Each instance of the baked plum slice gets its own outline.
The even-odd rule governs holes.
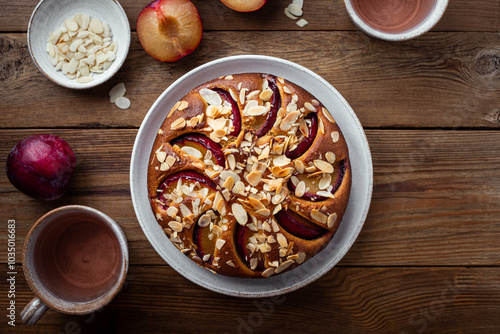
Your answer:
[[[193,240],[196,246],[196,252],[199,257],[205,262],[211,264],[214,258],[215,242],[216,238],[212,238],[212,240],[210,240],[209,236],[211,233],[209,226],[202,227],[197,223],[196,223],[193,230]],[[206,256],[210,255],[207,260]]]
[[[339,187],[342,182],[345,175],[347,164],[346,160],[340,160],[334,168],[334,173],[331,175],[332,177],[331,187],[332,186],[330,193],[334,194]],[[323,201],[329,198],[315,194],[319,190],[318,185],[318,181],[321,177],[317,177],[316,180],[309,180],[305,183],[310,185],[312,189],[305,193],[301,198],[314,202]],[[290,178],[287,183],[288,188],[290,191],[295,192],[296,187]],[[302,179],[307,180],[307,174],[299,174],[301,175],[295,175],[299,178],[299,182]]]
[[[212,90],[218,93],[222,98],[224,100],[231,104],[233,120],[232,121],[234,128],[234,130],[229,134],[232,136],[236,136],[240,133],[241,129],[241,116],[237,103],[232,97],[229,92],[223,89],[219,88],[213,88]]]
[[[236,248],[238,253],[240,257],[250,269],[251,267],[251,258],[249,249],[246,246],[249,242],[250,237],[253,235],[253,232],[248,228],[237,223],[235,235],[236,243]],[[259,259],[256,268],[251,269],[257,271],[264,271],[265,269],[263,260]]]
[[[307,240],[313,240],[318,238],[324,235],[328,230],[311,222],[307,219],[296,213],[290,210],[281,210],[274,216],[279,225],[289,233],[299,238]]]
[[[190,170],[180,171],[170,175],[162,182],[158,188],[159,192],[163,193],[166,190],[172,187],[180,180],[198,183],[198,184],[207,186],[215,191],[217,187],[214,181],[207,177],[208,176],[203,175],[198,172]]]
[[[275,81],[277,79],[274,77],[267,77],[269,88],[272,90],[273,94],[270,100],[271,108],[266,119],[260,129],[256,133],[257,137],[261,137],[270,131],[275,124],[278,112],[281,107],[281,98],[280,93]]]
[[[190,133],[179,136],[171,141],[171,145],[177,145],[187,153],[202,160],[205,155],[207,150],[211,151],[213,157],[216,163],[221,166],[225,166],[225,157],[220,145],[204,135],[197,133]]]
[[[298,143],[297,147],[290,151],[286,152],[286,156],[290,159],[295,159],[299,157],[305,153],[311,146],[317,135],[318,127],[318,119],[316,113],[310,113],[304,118],[306,121],[310,119],[310,123],[308,136]]]

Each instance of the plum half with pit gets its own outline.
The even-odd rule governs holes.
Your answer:
[[[307,219],[303,217],[295,212],[290,210],[281,210],[274,216],[279,225],[285,229],[289,233],[299,238],[307,240],[313,240],[318,238],[324,235],[328,230],[311,222]]]
[[[219,88],[213,88],[213,90],[217,92],[224,100],[231,104],[232,112],[231,110],[233,118],[232,121],[234,128],[234,130],[229,134],[232,136],[236,136],[240,133],[241,129],[241,117],[239,109],[237,104],[235,100],[231,97],[230,93],[223,89]]]
[[[198,11],[193,3],[188,0],[155,0],[143,9],[139,15],[137,21],[137,34],[139,41],[146,52],[153,57],[161,61],[168,62],[176,61],[185,56],[191,53],[197,48],[201,41],[202,35],[202,26]]]
[[[176,138],[171,141],[171,145],[177,145],[182,148],[182,147],[189,146],[197,150],[201,155],[201,159],[204,157],[207,150],[211,151],[212,155],[215,159],[216,163],[221,166],[225,166],[225,157],[220,145],[204,135],[197,133],[189,133]]]
[[[76,159],[72,150],[66,141],[54,135],[48,134],[40,134],[27,137],[22,140],[14,146],[7,158],[6,169],[7,175],[11,183],[20,191],[31,197],[48,201],[60,198],[67,190],[76,165]]]
[[[295,159],[299,157],[305,153],[311,146],[315,139],[317,135],[318,125],[318,119],[316,114],[311,112],[303,119],[307,120],[305,121],[310,120],[310,124],[308,136],[298,143],[296,148],[290,151],[286,152],[286,156],[290,159]]]

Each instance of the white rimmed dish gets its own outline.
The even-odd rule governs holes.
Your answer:
[[[118,1],[110,0],[41,0],[34,10],[29,21],[27,33],[28,47],[31,56],[38,69],[48,78],[55,83],[68,88],[75,89],[85,89],[97,86],[103,83],[112,77],[122,66],[127,56],[130,45],[131,34],[128,19],[125,12]],[[76,80],[67,78],[61,71],[57,71],[55,67],[51,64],[49,56],[46,50],[46,44],[51,32],[63,26],[64,19],[71,18],[77,13],[86,14],[105,22],[110,26],[113,38],[118,44],[118,49],[115,59],[109,69],[100,74],[94,73],[94,80],[87,83],[78,83]]]
[[[345,99],[325,80],[313,72],[293,62],[273,57],[254,55],[246,55],[223,58],[207,63],[185,74],[164,91],[152,106],[142,123],[135,141],[131,159],[130,182],[132,200],[138,220],[147,238],[158,253],[172,268],[191,281],[210,290],[227,295],[243,297],[268,297],[293,291],[310,283],[319,278],[335,266],[351,247],[360,231],[366,218],[371,200],[373,181],[373,171],[370,150],[362,127],[354,112]],[[232,74],[249,72],[266,73],[282,77],[301,86],[319,99],[332,114],[340,127],[347,141],[352,169],[352,185],[349,203],[344,217],[337,232],[326,248],[298,267],[282,274],[261,279],[237,278],[214,274],[197,264],[179,251],[170,241],[156,220],[150,206],[147,188],[147,170],[150,154],[158,129],[174,104],[193,88],[214,78]]]
[[[412,39],[422,35],[434,27],[439,21],[446,10],[448,4],[448,0],[424,0],[421,4],[419,9],[407,26],[398,30],[386,30],[376,27],[365,20],[356,8],[353,0],[344,0],[348,15],[356,26],[368,35],[377,38],[388,41],[402,41]]]

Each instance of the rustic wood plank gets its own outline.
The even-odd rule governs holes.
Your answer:
[[[302,289],[279,297],[260,299],[244,299],[224,296],[204,289],[193,284],[168,267],[153,267],[131,266],[125,287],[111,304],[93,315],[79,316],[65,315],[49,310],[35,327],[23,326],[18,318],[16,328],[8,327],[4,318],[0,325],[1,333],[65,333],[66,326],[80,328],[82,333],[166,333],[310,333],[313,328],[315,333],[339,333],[497,333],[500,326],[500,286],[500,268],[335,268],[317,281]],[[33,296],[20,271],[16,278],[16,314]],[[0,289],[8,291],[6,280],[0,280]],[[1,298],[0,307],[5,310],[7,298]]]
[[[365,127],[483,127],[500,128],[500,100],[500,52],[498,48],[500,37],[497,33],[432,33],[416,40],[394,44],[372,39],[359,32],[288,32],[285,36],[279,32],[207,32],[201,45],[193,54],[174,64],[158,62],[143,51],[134,33],[129,56],[123,67],[113,79],[99,87],[84,91],[69,90],[52,83],[39,72],[31,60],[23,34],[0,34],[1,67],[0,76],[0,113],[2,117],[1,127],[137,127],[154,101],[169,84],[186,72],[206,62],[226,56],[242,54],[265,54],[291,60],[307,67],[321,75],[339,90],[351,104]],[[124,81],[127,85],[127,94],[133,106],[124,112],[109,103],[108,91],[114,84]]]
[[[500,169],[500,151],[498,147],[500,132],[487,131],[367,130],[373,156],[375,175],[374,195],[368,219],[356,243],[340,264],[347,266],[426,266],[469,265],[496,266],[500,265],[498,241],[500,236]],[[150,245],[136,220],[129,194],[129,161],[136,130],[114,129],[77,131],[72,129],[45,131],[64,137],[75,150],[79,162],[68,194],[58,201],[46,203],[31,199],[17,191],[8,181],[4,173],[0,178],[0,217],[17,221],[17,260],[21,260],[21,245],[34,220],[53,208],[66,204],[81,204],[91,206],[103,211],[120,223],[126,233],[131,251],[131,262],[137,264],[164,264]],[[8,153],[17,141],[30,134],[40,132],[36,130],[0,130],[0,166],[4,165]],[[0,245],[6,244],[6,224],[1,224],[0,229]],[[0,247],[0,263],[6,263],[6,248]]]
[[[259,12],[249,13],[239,13],[231,10],[217,0],[193,0],[200,14],[204,29],[208,31],[219,30],[357,30],[348,17],[343,0],[322,0],[308,1],[304,3],[304,17],[310,23],[304,28],[300,28],[291,20],[285,17],[283,11],[291,1],[287,0],[270,0]],[[434,29],[434,31],[488,31],[492,32],[500,30],[500,23],[498,19],[500,12],[500,2],[493,0],[478,0],[474,1],[462,0],[451,1],[443,18]],[[0,31],[15,32],[26,31],[29,19],[33,10],[38,2],[37,0],[21,0],[14,2],[7,0],[0,0],[0,6],[3,10],[0,14]],[[137,17],[144,6],[148,4],[149,0],[136,1],[132,0],[122,0],[120,2],[129,18],[131,29],[135,30]]]

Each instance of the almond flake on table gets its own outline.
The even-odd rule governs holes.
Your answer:
[[[120,97],[116,99],[115,104],[118,108],[122,109],[126,109],[130,108],[131,103],[129,99],[125,97]]]
[[[126,88],[124,83],[123,82],[116,85],[109,91],[110,101],[111,103],[115,103],[116,99],[124,96],[126,92]]]

